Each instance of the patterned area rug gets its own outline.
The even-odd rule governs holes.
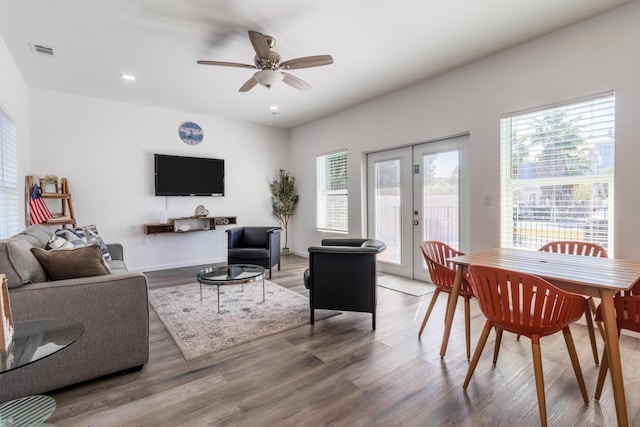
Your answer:
[[[434,284],[408,279],[403,277],[385,274],[379,274],[377,281],[378,286],[393,290],[414,296],[421,296],[433,292],[435,288]]]
[[[217,295],[215,286],[203,286],[203,300],[200,302],[200,288],[198,282],[194,283],[165,288],[150,290],[149,295],[150,302],[176,343],[187,361],[191,360],[244,343],[309,323],[309,301],[307,297],[265,280],[265,302],[262,302],[262,283],[258,281],[250,284],[225,286],[220,286],[220,313],[217,312]],[[341,313],[334,311],[316,310],[316,321],[336,315]]]

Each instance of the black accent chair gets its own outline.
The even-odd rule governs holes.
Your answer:
[[[246,227],[238,227],[227,230],[228,238],[228,264],[251,264],[261,266],[269,270],[269,278],[271,278],[271,268],[277,264],[280,271],[280,261],[281,251],[280,240],[281,228],[268,226],[250,226]]]
[[[305,287],[309,289],[310,305],[310,323],[314,324],[314,309],[328,309],[372,313],[372,328],[376,329],[376,315],[377,255],[386,249],[386,244],[378,240],[368,239],[346,238],[348,239],[322,239],[322,246],[313,246],[308,248],[309,256],[309,267],[304,274]]]

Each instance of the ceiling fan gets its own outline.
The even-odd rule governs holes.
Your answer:
[[[310,85],[292,74],[280,70],[288,70],[314,67],[332,64],[334,59],[329,55],[320,55],[297,58],[282,62],[281,56],[276,52],[271,50],[275,45],[276,42],[274,37],[254,31],[248,31],[249,37],[256,54],[254,58],[254,65],[229,62],[198,60],[197,64],[257,69],[258,71],[246,82],[239,89],[240,92],[247,92],[259,83],[268,88],[281,81],[296,89],[303,91],[307,91],[311,89]]]

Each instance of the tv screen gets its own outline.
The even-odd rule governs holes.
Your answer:
[[[155,154],[155,196],[224,196],[224,160],[219,159],[188,157]]]

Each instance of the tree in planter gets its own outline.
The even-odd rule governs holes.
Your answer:
[[[285,230],[285,242],[283,250],[283,254],[288,254],[289,250],[288,243],[288,227],[290,218],[294,215],[299,198],[295,188],[295,178],[290,175],[286,170],[280,169],[278,179],[270,183],[272,210],[272,214],[282,223]]]

